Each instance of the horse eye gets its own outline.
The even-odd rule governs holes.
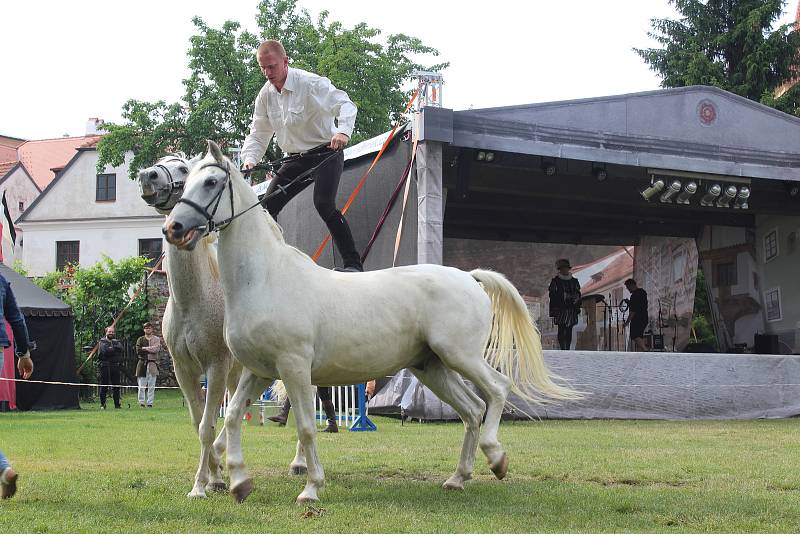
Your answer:
[[[205,185],[208,187],[212,187],[216,186],[218,182],[217,179],[213,178],[209,178],[205,181]]]
[[[184,166],[180,166],[179,169],[183,174],[188,174],[188,168]]]

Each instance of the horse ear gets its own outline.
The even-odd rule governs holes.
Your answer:
[[[213,156],[217,163],[223,164],[224,158],[221,150],[217,144],[213,140],[208,140],[208,152]]]

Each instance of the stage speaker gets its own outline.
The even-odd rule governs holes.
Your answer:
[[[755,334],[754,339],[754,347],[753,352],[756,354],[780,354],[779,350],[778,335],[760,334]]]
[[[664,334],[653,334],[652,337],[651,350],[664,350]]]

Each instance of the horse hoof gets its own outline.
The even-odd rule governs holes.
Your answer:
[[[219,492],[223,492],[227,491],[227,484],[224,482],[215,482],[206,486],[206,490],[209,491]]]
[[[231,489],[232,496],[237,503],[242,503],[249,495],[253,491],[254,487],[252,479],[247,479]]]
[[[291,476],[295,476],[302,475],[307,473],[307,466],[303,465],[293,465],[289,467],[289,469],[288,474]]]
[[[194,489],[188,493],[187,497],[191,499],[203,499],[207,498],[206,492],[195,490]]]
[[[507,474],[508,466],[509,462],[507,454],[504,452],[500,460],[493,465],[490,465],[490,469],[495,475],[498,480],[502,480]]]
[[[442,488],[446,490],[460,491],[464,491],[464,484],[459,481],[449,479],[443,483]]]
[[[308,495],[304,492],[299,495],[296,500],[296,504],[300,505],[312,503],[319,502],[319,499],[315,496]]]

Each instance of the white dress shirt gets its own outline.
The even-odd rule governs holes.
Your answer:
[[[241,154],[242,164],[257,164],[264,155],[274,133],[279,147],[286,153],[295,153],[305,151],[330,141],[335,134],[342,133],[350,137],[354,128],[357,109],[346,93],[333,86],[329,79],[299,69],[289,68],[287,77],[282,89],[279,93],[271,82],[265,83],[256,99],[250,134],[245,139]]]

